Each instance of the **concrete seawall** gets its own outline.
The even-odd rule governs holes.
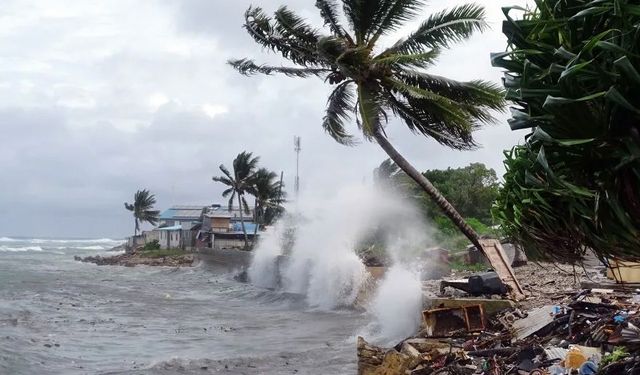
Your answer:
[[[249,267],[252,257],[252,252],[233,249],[201,249],[196,252],[197,259],[201,261],[204,268],[214,271],[221,272],[219,271],[225,272],[242,271]]]

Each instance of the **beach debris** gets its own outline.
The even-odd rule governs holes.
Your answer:
[[[555,303],[533,308],[528,311],[511,308],[501,311],[490,317],[485,316],[482,305],[432,309],[423,311],[423,328],[416,336],[406,339],[394,347],[387,349],[366,343],[361,337],[358,341],[358,366],[360,375],[402,374],[425,375],[466,374],[482,374],[565,375],[570,374],[595,375],[640,374],[640,305],[636,302],[640,293],[632,291],[598,289],[592,290],[586,289],[564,294]]]
[[[442,280],[440,287],[441,293],[444,293],[445,287],[451,287],[462,290],[473,296],[490,295],[503,295],[507,294],[508,290],[505,284],[500,279],[500,278],[496,272],[485,272],[472,275],[468,279],[448,280]]]
[[[459,333],[465,333],[481,331],[485,328],[484,323],[485,319],[482,305],[473,305],[454,308],[443,308],[427,310],[423,311],[423,322],[425,330],[427,336],[432,337],[443,337],[454,336]]]
[[[479,241],[483,251],[489,262],[501,280],[509,289],[509,294],[516,300],[521,300],[525,298],[524,292],[511,266],[511,263],[505,253],[499,241],[494,239],[480,239]]]

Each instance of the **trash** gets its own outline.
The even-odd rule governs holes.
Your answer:
[[[586,361],[580,366],[579,371],[579,375],[593,375],[597,373],[598,367],[594,362],[590,361]]]
[[[568,351],[564,362],[565,368],[574,369],[579,369],[581,365],[587,361],[587,358],[583,352],[579,348],[572,346]]]
[[[474,305],[455,308],[444,308],[428,310],[423,311],[423,321],[427,337],[446,337],[480,331],[484,329],[484,315],[482,305]]]
[[[546,304],[524,311],[514,307],[501,308],[490,315],[485,312],[484,305],[467,305],[473,302],[474,298],[456,299],[434,298],[439,302],[433,306],[448,306],[423,311],[423,329],[415,336],[401,342],[392,349],[387,349],[359,346],[359,374],[364,375],[392,374],[391,370],[402,370],[404,374],[421,375],[467,374],[594,375],[640,374],[640,308],[634,300],[638,292],[618,288],[595,290],[568,290],[545,299]],[[370,370],[360,372],[361,364]],[[361,353],[370,355],[361,359]],[[474,301],[494,301],[476,299]]]
[[[513,336],[513,341],[516,341],[524,339],[532,335],[550,324],[554,321],[554,315],[552,314],[553,306],[543,306],[529,312],[527,317],[516,321],[512,324]]]

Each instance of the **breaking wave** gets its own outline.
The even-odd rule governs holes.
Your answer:
[[[40,246],[36,246],[16,247],[12,247],[4,245],[0,245],[0,251],[5,252],[15,252],[36,251],[43,251],[43,250]]]
[[[86,246],[78,247],[78,249],[85,250],[105,250],[109,248],[109,247],[102,246],[98,245],[94,245],[90,246]]]

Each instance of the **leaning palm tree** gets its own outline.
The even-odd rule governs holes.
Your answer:
[[[223,176],[213,176],[213,181],[221,183],[229,187],[222,193],[223,198],[229,197],[228,206],[229,211],[232,211],[235,197],[237,199],[239,207],[240,220],[245,242],[245,249],[248,249],[248,238],[245,226],[243,212],[250,213],[249,207],[245,198],[245,194],[250,187],[253,176],[260,157],[253,157],[252,153],[244,151],[233,160],[233,176],[225,166],[221,164],[218,168],[223,172]]]
[[[139,190],[135,193],[133,203],[124,203],[126,210],[133,212],[135,225],[134,232],[134,238],[138,233],[140,224],[146,222],[154,226],[159,220],[159,210],[153,210],[153,206],[155,205],[156,201],[154,194],[151,194],[149,190],[143,189],[145,190]]]
[[[479,80],[461,82],[428,73],[425,69],[433,64],[441,51],[450,47],[452,43],[468,39],[473,33],[487,28],[483,7],[473,4],[461,5],[448,10],[432,14],[423,21],[415,32],[386,48],[377,45],[380,38],[396,30],[419,13],[423,4],[423,0],[342,0],[342,9],[351,31],[342,26],[337,0],[317,0],[316,5],[328,31],[327,35],[322,33],[286,7],[280,7],[271,19],[261,9],[251,7],[246,11],[244,28],[256,42],[288,59],[296,66],[284,67],[260,65],[248,59],[230,60],[230,64],[244,75],[280,73],[292,77],[319,77],[335,87],[329,96],[325,115],[322,124],[326,132],[341,144],[352,145],[357,139],[345,129],[345,122],[355,116],[355,122],[366,140],[375,140],[398,166],[409,176],[419,184],[475,246],[481,247],[477,234],[435,187],[402,156],[388,140],[384,129],[390,114],[400,118],[411,131],[431,138],[443,145],[459,150],[472,149],[476,146],[471,133],[481,125],[495,121],[490,111],[503,109],[503,91],[491,83]]]
[[[258,225],[264,225],[273,222],[278,215],[284,210],[282,204],[285,194],[283,189],[284,185],[278,178],[276,173],[265,168],[260,168],[254,175],[251,181],[251,185],[248,191],[255,197],[254,210],[256,218],[256,225],[254,229],[254,244],[257,233]]]

